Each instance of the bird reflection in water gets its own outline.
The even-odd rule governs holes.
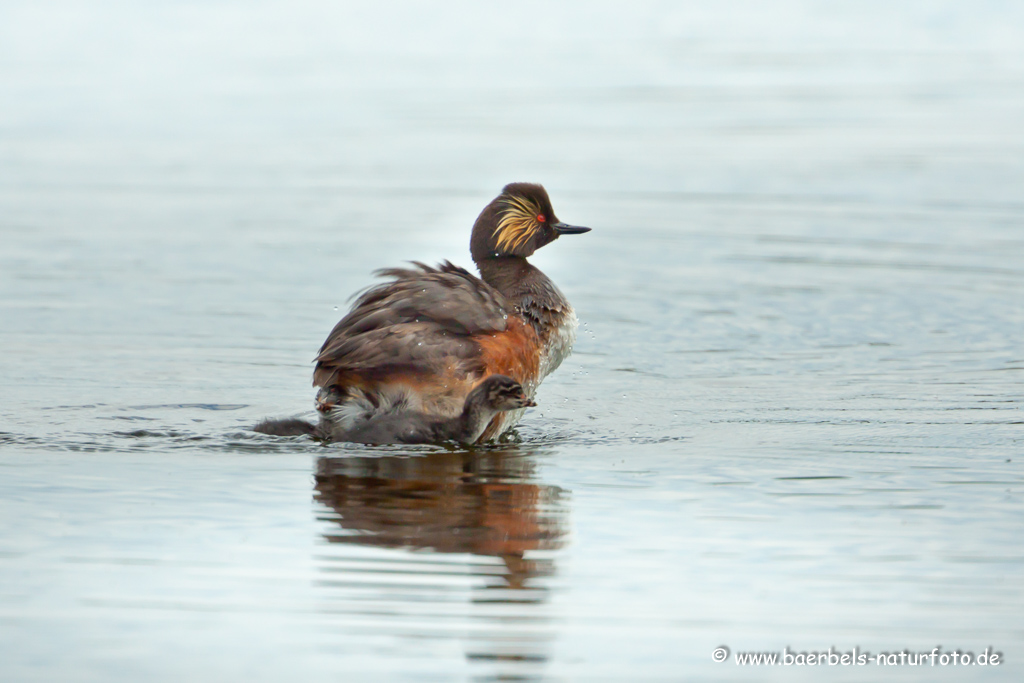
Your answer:
[[[332,576],[326,583],[346,592],[352,602],[378,601],[375,611],[393,616],[384,631],[410,633],[416,637],[465,637],[468,660],[518,667],[495,676],[532,679],[530,669],[544,662],[551,630],[545,608],[550,590],[544,578],[554,574],[554,561],[547,552],[561,547],[566,533],[565,491],[536,481],[534,471],[538,451],[515,445],[452,451],[397,451],[342,457],[320,457],[317,466],[315,500],[322,505],[321,518],[331,524],[323,537],[332,544],[433,552],[377,554],[333,553],[321,568]],[[469,612],[452,606],[470,604]],[[374,592],[371,599],[361,587]]]

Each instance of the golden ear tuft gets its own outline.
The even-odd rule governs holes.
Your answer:
[[[541,214],[541,209],[532,201],[524,198],[509,195],[502,200],[508,207],[502,215],[494,232],[497,248],[506,251],[513,251],[525,246],[530,237],[539,227],[537,216]]]

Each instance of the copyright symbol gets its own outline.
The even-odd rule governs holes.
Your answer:
[[[729,648],[725,646],[720,646],[713,651],[712,655],[713,661],[720,663],[725,661],[728,659],[730,652]]]

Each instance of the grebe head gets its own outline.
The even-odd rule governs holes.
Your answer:
[[[568,225],[559,221],[555,215],[546,190],[540,184],[524,183],[511,183],[504,187],[501,194],[483,210],[476,220],[471,237],[471,251],[474,261],[478,263],[485,259],[511,256],[526,257],[562,235],[587,233],[591,228]]]
[[[528,398],[522,386],[517,382],[508,376],[496,374],[490,376],[474,389],[467,398],[467,402],[480,401],[484,405],[494,410],[503,411],[535,406],[537,404]]]

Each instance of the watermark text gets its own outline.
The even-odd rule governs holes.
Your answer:
[[[781,651],[753,652],[737,652],[733,654],[730,648],[723,645],[713,650],[712,657],[715,662],[723,663],[732,658],[736,665],[744,666],[889,666],[1000,666],[1004,661],[1003,653],[990,646],[978,653],[961,649],[948,650],[938,646],[929,651],[905,649],[896,651],[874,652],[862,650],[858,645],[851,650],[844,650],[834,647],[821,651],[797,651],[787,647]]]

